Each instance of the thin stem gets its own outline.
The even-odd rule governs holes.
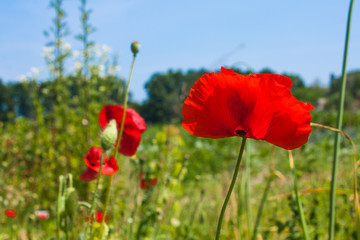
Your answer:
[[[126,114],[127,106],[129,89],[135,62],[136,56],[134,53],[131,67],[128,81],[126,87],[124,100],[123,111],[122,119],[120,129],[118,132],[118,136],[116,145],[115,150],[114,157],[117,161],[118,150],[120,146],[121,141],[124,129]],[[112,181],[113,175],[111,175],[108,183],[104,208],[104,215],[105,216],[107,211],[111,192]],[[101,229],[100,233],[102,239],[103,238],[104,230],[105,217],[104,217],[103,218],[101,224]]]
[[[255,240],[257,235],[258,229],[259,223],[260,225],[260,221],[262,214],[264,205],[267,199],[267,195],[269,191],[271,184],[275,177],[274,178],[273,172],[270,177],[268,179],[266,187],[265,187],[264,191],[259,208],[255,222],[255,226],[253,231],[252,238],[250,239]]]
[[[293,158],[291,151],[289,151],[289,157],[290,167],[292,172],[293,178],[294,190],[295,194],[295,198],[300,216],[301,225],[303,232],[303,236],[305,240],[310,240],[307,228],[307,226],[301,200],[299,196],[297,182],[296,171],[294,163]]]
[[[60,211],[61,201],[63,189],[64,176],[63,178],[62,174],[59,178],[59,188],[58,192],[57,207],[56,226],[57,224],[56,231],[57,240],[60,240],[60,227],[61,229],[60,222],[61,218],[60,217]]]
[[[229,188],[224,202],[222,207],[218,222],[216,234],[216,240],[219,240],[220,236],[221,228],[222,223],[226,208],[232,192],[236,181],[240,166],[245,146],[246,140],[248,138],[244,137],[243,138],[237,161],[233,175],[231,183]]]
[[[331,182],[330,201],[330,205],[329,228],[329,240],[334,240],[335,222],[335,204],[336,198],[335,200],[336,179],[338,160],[339,156],[340,142],[340,137],[338,133],[335,133],[335,138],[334,149],[333,160],[332,173]],[[349,10],[347,24],[346,37],[345,44],[343,61],[342,70],[342,79],[341,86],[339,103],[338,107],[337,126],[336,128],[340,130],[342,129],[342,125],[344,108],[344,104],[346,84],[346,67],[348,47],[350,28],[352,8],[353,4],[353,0],[351,0]]]
[[[104,151],[101,156],[100,167],[94,192],[91,206],[90,211],[89,218],[86,226],[84,240],[86,240],[88,239],[87,236],[89,229],[91,221],[91,220],[93,217],[95,206],[95,202],[97,195],[98,190],[100,181],[102,174],[102,170],[105,153]],[[104,215],[103,220],[105,217],[105,212]]]
[[[129,79],[126,86],[124,102],[123,109],[123,113],[121,125],[120,130],[118,136],[119,136],[118,139],[116,146],[115,153],[115,157],[114,155],[115,159],[121,142],[121,140],[123,133],[125,121],[127,105],[129,88],[133,71],[136,57],[134,54],[131,67],[129,77]]]
[[[67,175],[68,179],[68,184],[69,186],[68,185],[69,188],[73,187],[73,177],[71,173],[70,173]]]
[[[104,206],[103,215],[104,217],[102,218],[101,227],[100,236],[101,234],[101,239],[103,239],[103,237],[105,226],[104,227],[105,222],[105,218],[108,208],[110,196],[112,183],[113,177],[113,175],[110,175],[109,178],[106,191],[105,202]]]
[[[250,232],[251,231],[252,227],[252,217],[250,199],[251,199],[250,184],[250,145],[249,143],[246,147],[245,162],[245,186],[245,192],[246,208],[247,216],[248,232]],[[248,233],[250,239],[250,233],[249,234]]]
[[[136,187],[133,203],[134,201],[134,208],[131,214],[131,218],[133,222],[130,224],[129,229],[128,240],[132,240],[133,238],[133,227],[135,223],[135,218],[138,206],[137,195],[138,197],[139,191],[140,179],[139,177],[136,178],[135,189]],[[136,170],[135,168],[135,174],[138,176],[139,176],[143,168],[141,164],[140,165],[140,169],[138,173]],[[131,178],[131,175],[130,176]],[[130,182],[130,179],[129,180]]]

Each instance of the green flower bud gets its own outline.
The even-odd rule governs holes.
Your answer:
[[[131,46],[131,50],[134,55],[135,57],[136,55],[139,51],[141,44],[140,46],[139,42],[135,41],[133,42],[132,42]]]
[[[72,188],[67,188],[65,192],[66,204],[65,203],[66,214],[71,220],[71,222],[75,222],[76,214],[77,216],[78,204],[78,195],[75,189],[71,187]]]
[[[106,151],[110,150],[113,146],[117,138],[118,133],[116,121],[113,119],[112,119],[102,133],[101,140],[101,145],[103,150]]]

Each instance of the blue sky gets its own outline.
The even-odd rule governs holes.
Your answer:
[[[141,101],[147,98],[144,85],[155,72],[166,72],[169,68],[185,70],[204,68],[214,71],[220,70],[220,66],[231,66],[239,62],[245,62],[257,71],[268,67],[279,73],[296,73],[301,75],[308,85],[317,81],[324,85],[328,85],[330,73],[340,75],[343,53],[346,23],[349,1],[340,0],[274,0],[234,1],[194,0],[171,1],[161,0],[88,0],[88,7],[94,10],[90,17],[90,22],[97,30],[90,38],[100,45],[105,44],[111,47],[114,53],[119,53],[120,76],[127,78],[131,61],[130,43],[136,39],[142,46],[136,62],[131,88],[134,100]],[[42,33],[51,26],[51,20],[54,16],[54,10],[49,7],[49,0],[13,0],[11,1],[2,1],[0,9],[0,77],[4,82],[18,80],[19,76],[28,72],[33,67],[45,69],[45,61],[41,55],[42,47],[49,41]],[[360,4],[356,1],[354,5],[348,61],[348,70],[360,69]],[[82,45],[73,37],[80,32],[80,14],[78,10],[81,1],[65,0],[64,5],[71,34],[66,39],[74,50],[80,50]],[[43,71],[39,78],[46,78],[47,74]]]

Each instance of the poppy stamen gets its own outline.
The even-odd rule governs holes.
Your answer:
[[[247,133],[243,130],[237,129],[236,131],[235,129],[235,134],[241,137],[244,137],[246,134]]]

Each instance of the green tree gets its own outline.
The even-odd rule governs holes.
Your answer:
[[[202,75],[207,72],[205,70],[195,71],[191,70],[184,74],[180,71],[175,71],[171,70],[165,74],[158,73],[153,75],[150,80],[146,83],[145,87],[148,94],[148,100],[141,106],[140,111],[141,115],[149,122],[155,123],[180,121],[181,117],[182,105],[190,90],[194,82]]]

